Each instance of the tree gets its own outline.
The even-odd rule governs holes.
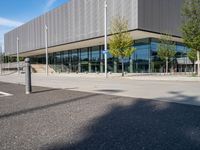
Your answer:
[[[200,0],[185,0],[182,10],[183,22],[181,29],[182,30],[182,34],[185,44],[190,48],[196,51],[197,55],[198,71],[198,76],[200,76]]]
[[[160,43],[158,47],[158,58],[159,56],[161,60],[165,60],[166,64],[166,73],[168,73],[168,67],[169,59],[174,57],[176,53],[176,49],[175,42],[172,41],[172,36],[171,36],[167,34],[163,34],[160,39]]]
[[[192,49],[189,51],[188,51],[187,55],[189,59],[193,62],[194,66],[194,73],[195,71],[196,65],[195,67],[196,64],[195,63],[197,60],[197,54],[196,50]]]
[[[188,51],[187,55],[190,60],[195,63],[196,60],[197,62],[197,55],[196,50],[192,49],[189,51]]]
[[[117,17],[112,20],[111,31],[112,36],[111,37],[109,42],[109,46],[110,50],[109,51],[112,56],[119,58],[121,58],[122,62],[122,76],[124,76],[124,59],[130,57],[136,49],[133,46],[133,39],[130,33],[129,31],[128,33],[128,20],[122,17]]]

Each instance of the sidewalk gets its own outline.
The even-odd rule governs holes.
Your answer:
[[[55,74],[47,76],[44,74],[32,74],[32,84],[35,86],[40,86],[52,88],[59,88],[63,89],[79,91],[95,93],[101,93],[111,95],[131,97],[137,98],[154,99],[162,101],[181,103],[187,104],[196,105],[200,106],[200,91],[199,93],[200,85],[199,78],[195,77],[180,77],[174,76],[176,77],[168,76],[169,77],[163,76],[141,76],[123,77],[125,78],[120,77],[120,74],[113,74],[106,79],[103,74],[70,74]],[[11,74],[7,76],[0,76],[0,81],[5,82],[20,84],[24,84],[24,75]]]
[[[133,73],[131,75],[131,73],[124,75],[126,76],[122,78],[121,73],[108,73],[107,76],[110,79],[115,79],[117,78],[121,80],[122,79],[138,80],[149,81],[181,81],[198,82],[196,81],[200,82],[200,77],[198,77],[190,75],[174,75],[156,74],[143,74],[137,73],[139,74]],[[105,74],[103,73],[69,73],[58,73],[54,74],[49,74],[50,76],[61,77],[70,77],[87,78],[105,78]],[[34,74],[37,75],[44,76],[44,74]]]
[[[168,76],[155,76],[152,75],[148,76],[133,76],[125,77],[132,80],[141,80],[146,81],[144,80],[149,81],[177,81],[188,82],[186,81],[193,82],[200,82],[200,77],[184,76],[177,75],[175,76],[170,75]]]

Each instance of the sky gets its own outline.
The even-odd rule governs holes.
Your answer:
[[[27,22],[36,17],[41,15],[46,12],[63,4],[64,3],[68,2],[70,0],[0,0],[0,45],[2,45],[4,40],[3,39],[5,33]]]

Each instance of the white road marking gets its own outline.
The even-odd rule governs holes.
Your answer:
[[[0,97],[6,97],[14,95],[12,94],[0,91]]]

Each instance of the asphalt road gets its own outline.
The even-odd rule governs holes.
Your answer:
[[[0,150],[33,150],[37,149],[46,150],[68,149],[77,150],[196,150],[200,149],[200,107],[191,105],[178,104],[145,99],[132,98],[82,92],[72,91],[65,89],[53,89],[38,87],[34,87],[31,95],[24,95],[24,86],[15,84],[9,84],[0,82],[0,91],[12,94],[14,96],[0,97]]]

